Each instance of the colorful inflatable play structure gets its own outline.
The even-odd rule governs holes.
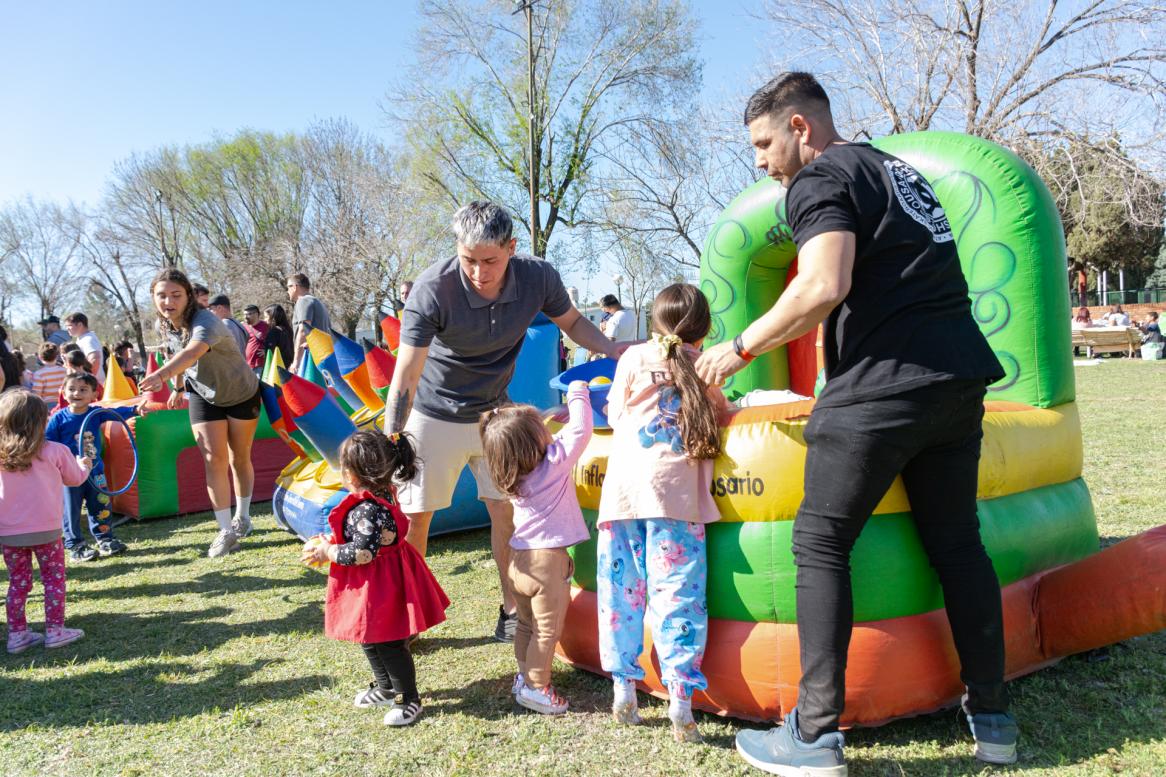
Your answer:
[[[273,428],[300,452],[279,474],[274,490],[273,509],[277,522],[287,530],[305,539],[328,530],[328,514],[347,494],[340,481],[336,458],[341,442],[356,429],[371,426],[382,429],[384,398],[396,363],[390,351],[366,341],[361,345],[337,332],[311,331],[307,337],[310,358],[305,358],[299,375],[293,375],[278,364],[265,371],[265,407]],[[527,330],[509,390],[512,400],[547,408],[559,402],[559,395],[548,384],[557,371],[559,355],[557,327],[542,315]],[[467,468],[461,474],[450,507],[436,513],[430,528],[433,535],[489,525],[484,505],[477,499],[475,483]],[[383,338],[389,349],[395,349],[399,341],[399,321],[388,315],[380,322]]]
[[[166,403],[170,391],[166,390],[148,396],[148,413],[124,423],[103,422],[105,472],[112,489],[118,491],[112,500],[113,511],[137,518],[169,516],[211,510],[203,460],[194,439],[187,408],[168,409]],[[254,501],[263,501],[272,498],[276,477],[294,456],[265,418],[261,417],[252,449],[252,461],[255,471]],[[116,360],[110,359],[103,406],[125,406],[140,401],[136,390],[118,369]],[[150,373],[158,366],[152,356],[146,364]]]
[[[1070,347],[1063,233],[1053,201],[1037,175],[1013,153],[988,142],[961,134],[929,132],[883,138],[874,145],[911,163],[930,181],[952,224],[976,319],[1008,374],[988,393],[978,495],[983,538],[1003,588],[1008,676],[1016,678],[1066,656],[1166,627],[1166,525],[1101,550],[1089,490],[1081,478],[1083,456]],[[695,700],[704,710],[746,719],[777,720],[794,706],[800,676],[791,537],[792,522],[801,499],[805,451],[803,433],[813,400],[738,410],[723,429],[724,454],[716,463],[713,488],[723,519],[707,527],[709,636],[703,667],[711,686]],[[917,537],[902,483],[897,481],[878,506],[854,550],[852,565],[855,623],[848,661],[845,725],[871,725],[956,704],[963,689],[938,582]],[[700,280],[715,315],[710,344],[731,338],[772,305],[796,270],[796,251],[784,213],[784,190],[768,178],[746,189],[723,213],[706,238]],[[573,549],[576,568],[571,609],[559,650],[566,661],[598,673],[595,531],[592,540]],[[759,358],[725,385],[730,400],[756,389],[788,389],[811,396],[819,369],[813,334]],[[611,441],[610,430],[598,429],[576,470],[577,496],[593,529]],[[665,695],[648,637],[643,659],[648,691]],[[918,190],[907,190],[901,196],[922,198]]]

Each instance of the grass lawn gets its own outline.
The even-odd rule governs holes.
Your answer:
[[[394,774],[519,775],[566,774],[690,775],[752,773],[731,749],[738,723],[700,715],[704,746],[673,744],[663,703],[645,701],[645,728],[617,728],[608,717],[609,688],[600,678],[556,664],[554,683],[572,702],[572,713],[555,720],[517,711],[508,693],[514,670],[511,648],[485,638],[493,629],[499,597],[485,530],[433,540],[429,561],[453,601],[448,620],[417,644],[418,679],[427,709],[417,725],[404,731],[384,727],[379,712],[353,709],[350,699],[370,678],[360,648],[322,636],[323,575],[297,564],[298,543],[260,510],[246,551],[216,562],[204,557],[215,528],[208,515],[144,522],[119,530],[132,549],[123,558],[70,566],[68,623],[86,629],[87,638],[62,650],[0,657],[0,775],[271,775]],[[953,710],[847,734],[851,775],[1166,775],[1166,632],[1116,645],[1100,654],[1073,657],[1011,685],[1022,731],[1019,766],[999,771],[975,762],[966,728]],[[1166,441],[1166,364],[1115,359],[1077,370],[1086,452],[1085,477],[1092,491],[1104,544],[1166,522],[1162,498]],[[29,606],[30,619],[38,629],[42,615],[39,583]]]

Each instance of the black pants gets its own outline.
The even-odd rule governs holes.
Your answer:
[[[416,686],[415,668],[414,661],[406,640],[367,644],[361,644],[372,669],[377,685],[384,689],[391,688],[395,694],[403,695],[406,702],[421,701]]]
[[[982,435],[984,383],[980,381],[950,381],[859,404],[814,410],[804,434],[807,445],[804,497],[793,527],[793,548],[797,567],[796,600],[802,674],[798,700],[800,734],[807,742],[836,729],[844,705],[847,652],[853,624],[850,554],[863,526],[897,475],[901,474],[922,544],[939,579],[964,682],[968,689],[967,707],[973,712],[1005,712],[1008,702],[1003,680],[1004,650],[1000,585],[981,541],[976,506],[977,475]]]

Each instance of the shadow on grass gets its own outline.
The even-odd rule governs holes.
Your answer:
[[[419,687],[426,709],[445,714],[459,714],[484,720],[498,720],[511,717],[518,708],[510,691],[514,675],[506,674],[489,677],[485,677],[461,687],[437,688],[426,687],[424,676],[418,676]]]
[[[283,663],[285,658],[235,663],[221,663],[204,669],[179,663],[166,666],[154,665],[101,671],[70,671],[46,680],[37,680],[0,675],[0,731],[17,731],[29,726],[75,728],[91,723],[137,724],[165,722],[199,715],[212,710],[229,710],[264,702],[291,699],[331,685],[332,678],[322,675],[308,675],[289,680],[248,683],[249,678],[268,667]]]
[[[146,560],[129,555],[118,556],[87,562],[72,562],[67,565],[67,580],[101,581],[114,576],[152,568],[171,568],[190,564],[198,559],[184,558],[170,555],[154,560]]]
[[[140,597],[151,598],[193,593],[211,596],[231,596],[248,592],[265,592],[274,588],[303,587],[322,588],[319,578],[304,575],[276,580],[270,578],[244,574],[234,574],[226,570],[205,573],[187,580],[165,583],[140,584],[120,587],[111,587],[69,593],[69,599],[81,601],[105,599],[123,600]]]
[[[490,636],[472,637],[430,637],[423,635],[411,646],[411,652],[415,655],[422,655],[446,649],[460,649],[471,648],[494,644],[496,641]]]
[[[86,630],[84,639],[68,647],[50,651],[39,648],[20,655],[20,664],[12,667],[13,659],[0,663],[6,669],[26,670],[34,665],[61,668],[82,666],[93,657],[106,657],[119,661],[168,655],[186,656],[211,651],[234,639],[297,633],[313,633],[319,631],[322,622],[321,603],[315,602],[303,604],[282,617],[250,620],[240,623],[221,621],[236,612],[234,608],[218,606],[192,611],[170,610],[140,613],[104,612],[69,617],[68,625]],[[31,626],[39,632],[40,623]],[[165,606],[164,600],[158,600],[159,606]]]

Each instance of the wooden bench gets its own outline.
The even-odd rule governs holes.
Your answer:
[[[1096,328],[1074,329],[1072,333],[1072,347],[1077,348],[1084,348],[1088,357],[1092,358],[1099,353],[1107,353],[1124,352],[1128,357],[1133,357],[1140,347],[1141,341],[1141,332],[1136,328],[1110,327]]]

